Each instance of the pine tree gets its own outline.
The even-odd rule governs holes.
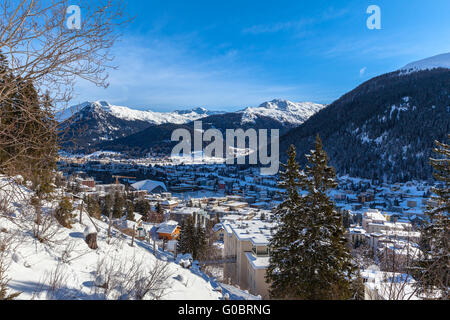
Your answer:
[[[194,240],[193,255],[194,260],[197,260],[204,257],[205,253],[208,243],[207,244],[206,230],[198,223],[196,227],[195,228]]]
[[[127,220],[130,221],[135,221],[134,207],[132,201],[128,201],[127,204]]]
[[[450,299],[449,281],[450,251],[449,252],[450,226],[449,218],[450,202],[450,145],[437,142],[434,151],[439,157],[438,159],[431,159],[431,164],[434,170],[434,176],[436,180],[443,182],[441,187],[432,188],[432,192],[437,196],[432,196],[432,200],[427,209],[427,214],[430,220],[423,225],[421,231],[422,235],[420,243],[421,253],[419,259],[415,262],[413,270],[413,275],[416,279],[419,293],[428,295],[438,291],[441,299]]]
[[[87,197],[87,198],[85,201],[86,204],[87,202],[87,211],[90,216],[96,218],[96,219],[100,219],[101,217],[101,210],[100,206],[98,202],[95,198],[91,197]]]
[[[311,154],[306,155],[308,162],[304,171],[300,171],[296,158],[295,146],[290,146],[288,164],[284,166],[285,171],[281,173],[279,187],[286,189],[286,200],[277,208],[275,216],[278,223],[270,243],[271,259],[267,274],[267,280],[271,285],[270,295],[275,298],[301,299],[310,300],[350,299],[353,295],[352,280],[355,276],[355,270],[344,233],[342,219],[328,195],[329,190],[336,187],[334,168],[328,166],[328,157],[322,147],[321,139],[317,137],[315,147]],[[303,196],[299,194],[299,188],[306,192]]]
[[[180,234],[177,243],[177,253],[185,254],[187,246],[186,243],[186,223],[184,219],[181,223],[180,228]]]
[[[72,228],[72,224],[74,219],[76,216],[76,214],[73,214],[73,208],[72,203],[69,198],[65,197],[61,199],[61,200],[58,207],[55,212],[55,217],[60,224],[64,227],[70,229]]]
[[[109,217],[112,210],[112,209],[114,202],[113,197],[110,195],[112,194],[107,194],[104,199],[103,202],[103,207],[102,212],[105,216]]]
[[[148,214],[151,208],[149,202],[146,200],[138,200],[136,203],[135,207],[135,211],[144,216]]]
[[[6,59],[0,52],[0,84],[3,93],[0,99],[0,152],[0,173],[11,175],[19,174],[33,183],[33,188],[39,197],[43,198],[49,195],[53,190],[53,182],[56,163],[58,146],[57,139],[57,124],[54,119],[51,101],[48,93],[40,96],[31,81],[25,81],[19,77],[14,77],[11,73]]]
[[[124,199],[120,193],[118,191],[115,195],[113,209],[113,217],[119,219],[123,217],[123,211],[125,203]]]
[[[195,239],[195,226],[194,221],[192,217],[188,217],[188,218],[182,221],[181,225],[180,236],[178,240],[177,247],[177,252],[183,254],[189,253],[193,255],[194,255]]]

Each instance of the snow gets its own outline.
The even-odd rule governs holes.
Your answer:
[[[8,287],[11,292],[23,292],[19,295],[18,300],[74,299],[79,300],[116,299],[127,298],[117,290],[112,290],[107,297],[98,286],[105,283],[105,276],[97,272],[102,265],[122,266],[121,271],[128,270],[134,262],[143,262],[142,267],[146,270],[150,270],[159,261],[163,260],[168,262],[168,269],[169,275],[165,282],[166,291],[162,298],[164,300],[216,300],[223,299],[223,294],[218,290],[219,284],[212,281],[195,265],[188,270],[175,263],[174,259],[172,254],[158,250],[153,253],[153,244],[142,241],[135,240],[135,246],[131,247],[131,238],[113,229],[113,236],[109,242],[107,236],[108,224],[95,219],[95,223],[99,229],[97,240],[99,250],[90,250],[84,240],[84,233],[90,233],[94,229],[89,220],[84,218],[86,225],[74,223],[71,230],[59,227],[52,243],[42,243],[36,240],[31,230],[35,216],[31,213],[32,209],[27,204],[32,195],[31,191],[10,181],[11,180],[0,176],[0,200],[9,197],[14,201],[8,201],[7,217],[4,210],[0,216],[0,239],[14,235],[14,244],[6,257],[9,267],[6,274],[10,280]],[[57,290],[52,290],[51,278],[56,272],[61,275]],[[43,203],[43,213],[48,212],[51,208],[55,208],[55,203]],[[239,295],[244,295],[240,290]]]
[[[97,234],[97,231],[95,227],[91,224],[92,225],[88,225],[85,229],[84,232],[84,236],[87,237],[89,235],[93,234]]]
[[[74,106],[59,112],[57,118],[58,121],[63,121],[69,118],[77,112],[86,108],[94,107],[106,112],[116,117],[124,120],[133,121],[138,120],[148,122],[157,125],[169,123],[178,124],[183,124],[206,117],[212,113],[203,108],[198,108],[190,110],[177,111],[164,113],[165,112],[156,112],[149,110],[138,110],[123,106],[113,105],[105,101],[97,101],[93,102],[85,102],[77,106]]]
[[[139,190],[146,190],[150,193],[152,193],[155,188],[160,187],[164,190],[167,191],[167,189],[164,183],[159,181],[147,180],[143,180],[145,181],[140,181],[131,185],[134,189]]]
[[[378,210],[374,209],[369,209],[365,212],[364,216],[368,219],[370,219],[376,221],[381,221],[385,222],[386,221],[386,217]]]
[[[177,228],[179,223],[175,222],[167,221],[169,222],[162,223],[159,227],[157,232],[163,234],[173,234]]]
[[[411,63],[399,70],[404,74],[425,70],[431,70],[437,68],[443,68],[450,69],[450,53],[445,53],[431,57]]]
[[[255,270],[260,269],[266,269],[269,267],[270,261],[270,257],[257,257],[252,254],[253,253],[247,252],[245,254],[249,262]]]
[[[316,113],[324,108],[325,105],[309,102],[303,102],[297,103],[285,100],[281,100],[277,99],[269,102],[264,103],[258,107],[251,107],[239,112],[243,114],[242,123],[251,123],[255,121],[255,119],[262,116],[271,118],[282,123],[286,123],[295,125],[299,125],[303,123]]]

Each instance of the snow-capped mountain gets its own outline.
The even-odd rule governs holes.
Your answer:
[[[181,110],[165,113],[135,110],[127,107],[115,106],[104,101],[88,102],[75,107],[75,110],[80,110],[67,119],[61,124],[62,130],[62,147],[68,151],[76,151],[71,148],[82,149],[89,147],[93,151],[92,147],[97,145],[113,147],[117,144],[113,140],[119,139],[126,140],[125,146],[145,147],[162,144],[167,145],[166,141],[170,139],[171,133],[176,127],[185,125],[192,126],[193,121],[202,119],[205,128],[216,128],[221,130],[242,128],[269,129],[280,129],[282,133],[305,122],[311,116],[326,106],[309,102],[297,103],[284,100],[274,100],[264,103],[258,107],[252,107],[241,111],[225,113],[219,112],[211,112],[203,108],[199,108],[188,110]]]
[[[263,103],[258,107],[250,107],[240,112],[243,114],[242,121],[244,123],[253,123],[259,116],[271,118],[283,124],[295,125],[299,125],[303,123],[316,113],[324,108],[325,105],[309,102],[305,102],[297,103],[285,100],[276,99],[272,101]]]
[[[97,101],[95,102],[85,102],[77,106],[74,106],[60,113],[57,118],[60,122],[66,120],[78,112],[87,108],[99,112],[106,112],[117,118],[128,121],[143,121],[157,125],[167,123],[182,124],[202,118],[212,114],[216,114],[218,112],[210,112],[203,108],[198,108],[190,110],[184,110],[164,113],[162,112],[146,111],[138,110],[123,106],[119,106],[113,105],[105,101]]]
[[[429,163],[435,141],[446,141],[450,126],[450,68],[443,68],[446,55],[410,64],[408,70],[418,69],[414,72],[397,71],[378,76],[364,83],[357,88],[346,94],[300,126],[292,130],[280,139],[280,152],[285,158],[285,152],[292,143],[296,146],[298,158],[302,165],[307,161],[303,155],[309,152],[313,146],[317,134],[319,133],[331,163],[339,173],[371,179],[388,179],[392,182],[402,182],[414,179],[425,180],[432,178],[432,169]]]
[[[278,129],[283,134],[303,123],[318,111],[322,110],[325,106],[318,104],[308,102],[302,103],[296,103],[279,99],[264,103],[258,107],[253,107],[245,109],[241,111],[209,116],[201,119],[203,130],[216,129],[225,134],[227,129],[242,129],[244,130],[253,129],[257,130],[262,129]],[[191,133],[195,129],[192,122],[183,125],[169,124],[164,124],[156,126],[151,126],[143,130],[126,137],[117,139],[113,141],[106,141],[94,146],[100,150],[110,150],[122,152],[131,152],[135,155],[143,155],[147,150],[156,149],[160,152],[170,154],[173,147],[171,140],[171,135],[174,130],[181,128],[189,130]]]
[[[155,126],[167,124],[172,124],[181,125],[196,120],[207,117],[212,114],[219,114],[219,112],[210,112],[203,108],[198,108],[190,110],[177,111],[165,113],[158,112],[137,110],[126,107],[113,105],[105,101],[98,101],[94,102],[87,102],[70,108],[56,116],[57,120],[61,122],[60,126],[61,130],[61,144],[64,149],[71,150],[81,148],[90,147],[105,141],[109,141],[128,136],[143,130],[151,126]]]
[[[450,69],[450,53],[445,53],[431,57],[411,63],[400,69],[402,72],[402,74],[407,73],[426,70],[430,70],[440,68]]]

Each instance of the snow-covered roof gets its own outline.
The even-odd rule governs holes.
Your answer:
[[[178,227],[178,223],[173,221],[169,221],[165,223],[162,223],[159,227],[157,231],[159,233],[169,234],[173,234],[177,228]]]
[[[152,193],[156,188],[160,187],[164,190],[167,191],[167,189],[164,183],[159,181],[147,180],[142,180],[144,181],[140,181],[131,185],[134,189],[139,190],[146,190],[150,193]]]
[[[222,223],[218,223],[220,224],[216,224],[213,228],[213,231],[216,232],[220,230],[223,230],[224,228],[223,224]]]
[[[262,221],[257,219],[252,220],[238,221],[228,222],[224,222],[223,225],[227,233],[234,233],[237,238],[241,241],[251,241],[253,245],[266,245],[269,243],[271,236],[271,228],[275,225],[266,221]]]
[[[246,256],[250,264],[253,268],[254,269],[264,269],[268,268],[270,260],[270,258],[269,256],[265,257],[257,257],[251,253],[249,252],[245,252]]]
[[[378,210],[374,209],[370,209],[364,213],[364,216],[365,218],[377,221],[386,221],[386,217]]]

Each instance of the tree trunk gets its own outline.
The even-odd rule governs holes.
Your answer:
[[[86,240],[85,240],[88,245],[90,249],[94,250],[98,249],[97,240],[97,235],[98,234],[94,233],[86,236]]]
[[[108,238],[111,238],[111,234],[112,218],[112,210],[109,215],[109,219],[108,234]]]
[[[131,247],[134,247],[134,243],[136,230],[136,229],[135,225],[133,228],[133,232],[132,237]]]

